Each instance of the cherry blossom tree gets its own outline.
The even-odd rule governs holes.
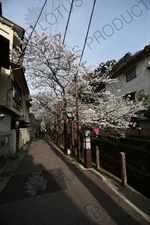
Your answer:
[[[102,137],[111,137],[120,138],[125,137],[127,130],[132,127],[136,127],[136,122],[131,118],[138,118],[140,115],[140,111],[144,109],[147,110],[147,109],[143,103],[144,98],[139,101],[131,101],[129,95],[125,97],[120,95],[120,89],[115,94],[111,94],[111,93],[105,90],[105,84],[117,82],[117,79],[113,79],[109,76],[110,72],[113,67],[115,62],[113,60],[111,64],[110,62],[108,67],[107,64],[101,73],[100,69],[94,71],[93,74],[90,74],[90,80],[89,76],[85,77],[80,77],[79,82],[79,95],[81,100],[80,105],[80,123],[84,125],[92,128],[97,127],[100,129],[100,133]],[[99,90],[99,88],[103,83],[103,88]],[[104,63],[103,66],[104,68]]]
[[[33,89],[41,90],[37,97],[39,103],[48,109],[55,110],[57,105],[61,105],[64,112],[70,111],[75,113],[75,100],[74,75],[77,74],[78,80],[79,102],[79,107],[80,123],[86,126],[92,127],[97,126],[100,128],[101,134],[103,136],[124,137],[126,131],[131,125],[135,126],[134,122],[131,122],[131,118],[137,116],[137,112],[144,109],[142,102],[134,102],[127,98],[125,99],[117,94],[113,95],[103,88],[99,88],[101,84],[105,87],[105,84],[118,81],[110,78],[109,74],[115,64],[114,60],[108,62],[100,65],[99,69],[92,72],[88,66],[86,66],[86,62],[79,63],[80,55],[73,52],[65,45],[62,44],[60,32],[49,36],[46,32],[39,35],[36,31],[32,40],[25,40],[22,44],[28,43],[25,50],[24,59],[23,63],[26,68],[26,76]],[[17,54],[21,52],[20,48],[12,51],[12,57],[17,57]],[[66,117],[64,117],[64,125],[66,122]]]
[[[105,91],[106,92],[98,93],[92,95],[94,98],[94,102],[90,103],[86,102],[86,104],[81,103],[80,108],[80,120],[82,125],[94,128],[95,127],[99,127],[101,136],[104,137],[113,137],[120,138],[125,137],[126,133],[126,131],[132,127],[136,127],[136,122],[132,121],[131,118],[133,118],[138,117],[137,113],[140,109],[144,109],[144,108],[141,103],[141,102],[136,103],[127,98],[123,100],[122,96],[117,95],[113,95],[109,92]]]
[[[80,55],[75,53],[68,48],[64,45],[63,45],[61,41],[61,37],[60,33],[56,33],[52,35],[49,35],[44,32],[40,35],[35,30],[34,37],[30,40],[25,40],[24,45],[26,41],[28,44],[26,47],[24,58],[24,62],[23,62],[27,72],[26,77],[33,89],[39,89],[45,91],[49,91],[52,89],[55,93],[57,95],[61,96],[65,95],[65,89],[68,85],[68,83],[72,81],[74,76],[78,69],[78,62]],[[84,74],[88,67],[85,67],[85,63],[80,63],[80,74],[82,70]],[[16,57],[16,51],[13,52],[13,57]],[[20,51],[17,47],[18,53],[20,53]]]

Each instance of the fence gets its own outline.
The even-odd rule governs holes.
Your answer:
[[[131,186],[143,194],[147,197],[150,198],[149,187],[150,189],[150,163],[149,165],[150,157],[150,153],[149,146],[150,142],[144,140],[144,141],[133,140],[129,139],[131,140],[126,140],[118,141],[114,140],[109,141],[99,140],[92,140],[92,159],[95,164],[96,162],[96,146],[98,146],[100,154],[100,167],[106,170],[116,176],[120,178],[121,178],[120,161],[120,152],[124,152],[126,156],[127,177],[128,183]]]
[[[32,128],[20,128],[19,131],[19,150],[25,145],[29,142],[32,136]],[[13,156],[16,152],[16,140],[17,142],[16,135],[16,130],[14,129],[10,130],[12,131],[11,134],[12,148],[11,152]]]
[[[127,131],[127,136],[139,137],[146,138],[150,138],[150,129],[140,129],[142,130],[136,129],[132,129]]]

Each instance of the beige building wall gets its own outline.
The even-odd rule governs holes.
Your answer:
[[[22,116],[24,116],[25,121],[28,122],[29,122],[29,106],[26,104],[28,104],[26,100],[29,99],[27,98],[29,97],[24,94],[22,94],[22,105],[21,103],[22,111]]]
[[[136,73],[137,77],[128,82],[126,80],[126,74],[120,74],[119,78],[118,76],[118,81],[110,84],[107,84],[106,87],[107,90],[114,94],[118,91],[116,90],[120,90],[120,95],[124,95],[129,93],[132,92],[139,91],[142,89],[146,90],[145,91],[145,93],[150,93],[150,71],[148,68],[147,70],[148,61],[149,61],[148,57],[145,57],[142,61],[138,62],[135,66],[136,66]],[[134,65],[133,66],[134,68]]]
[[[18,129],[19,129],[19,150],[26,144],[30,141],[30,138],[33,132],[30,131],[30,128],[19,128],[11,129],[11,123],[17,121],[21,120],[25,122],[29,122],[29,102],[27,103],[26,99],[26,95],[24,92],[29,93],[28,89],[25,78],[24,79],[24,74],[22,70],[18,68],[16,68],[16,64],[11,62],[11,66],[16,69],[12,73],[11,69],[6,69],[1,66],[0,75],[0,113],[5,114],[5,118],[0,121],[0,158],[2,155],[3,159],[0,162],[0,167],[2,161],[7,160],[16,153],[17,147],[17,138],[16,134]],[[15,30],[21,39],[24,32],[23,28],[22,28],[8,20],[0,16],[0,34],[9,40],[10,47],[9,45],[10,51],[16,45],[20,45],[18,39],[13,35]],[[12,79],[13,81],[15,76],[16,82],[22,94],[21,106],[19,106],[19,110],[14,107],[16,101],[13,99],[12,84]]]
[[[8,99],[9,95],[8,91],[11,87],[11,80],[9,79],[10,71],[10,70],[5,69],[2,67],[1,67],[0,82],[0,103],[1,105],[6,106],[8,105]]]
[[[13,32],[13,23],[12,26],[9,26],[3,23],[3,19],[1,17],[0,19],[0,34],[6,38],[10,41],[10,51],[13,47],[13,35],[14,37]]]

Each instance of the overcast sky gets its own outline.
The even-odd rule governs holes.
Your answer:
[[[113,59],[117,60],[128,52],[133,53],[144,48],[146,45],[150,44],[150,0],[137,1],[131,0],[113,0],[109,1],[105,0],[97,0],[87,41],[86,47],[84,53],[83,60],[86,60],[88,65],[96,67],[102,62]],[[71,48],[75,51],[82,50],[87,30],[93,4],[94,0],[74,0],[74,4],[73,11],[71,15],[66,37],[65,42]],[[2,0],[2,6],[3,16],[22,27],[29,32],[29,23],[34,25],[42,7],[44,4],[45,0]],[[70,5],[71,0],[48,0],[36,29],[39,32],[46,30],[47,33],[53,33],[57,31],[61,32],[63,38],[69,13]]]

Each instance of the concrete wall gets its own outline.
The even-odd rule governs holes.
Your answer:
[[[2,22],[0,22],[1,34],[3,36],[9,40],[10,40],[10,49],[12,49],[13,43],[13,35],[14,37],[13,32],[13,26],[11,27],[7,25]]]
[[[0,109],[0,114],[4,114],[6,116],[2,119],[0,119],[0,135],[3,134],[7,133],[11,133],[11,115],[5,112],[4,110]]]
[[[1,109],[0,110],[0,114],[4,114],[6,116],[2,119],[0,119],[0,166],[10,158],[11,154],[11,116],[7,113]]]
[[[2,131],[0,133],[0,169],[2,165],[3,167],[4,165],[12,156],[13,155],[17,153],[16,144],[16,130],[14,129],[10,130],[6,132],[6,128],[4,133],[4,131]],[[19,131],[19,150],[21,150],[23,146],[27,144],[31,139],[33,134],[33,132],[31,128],[20,128]],[[8,116],[5,117],[8,119]],[[3,128],[0,125],[1,129]]]

